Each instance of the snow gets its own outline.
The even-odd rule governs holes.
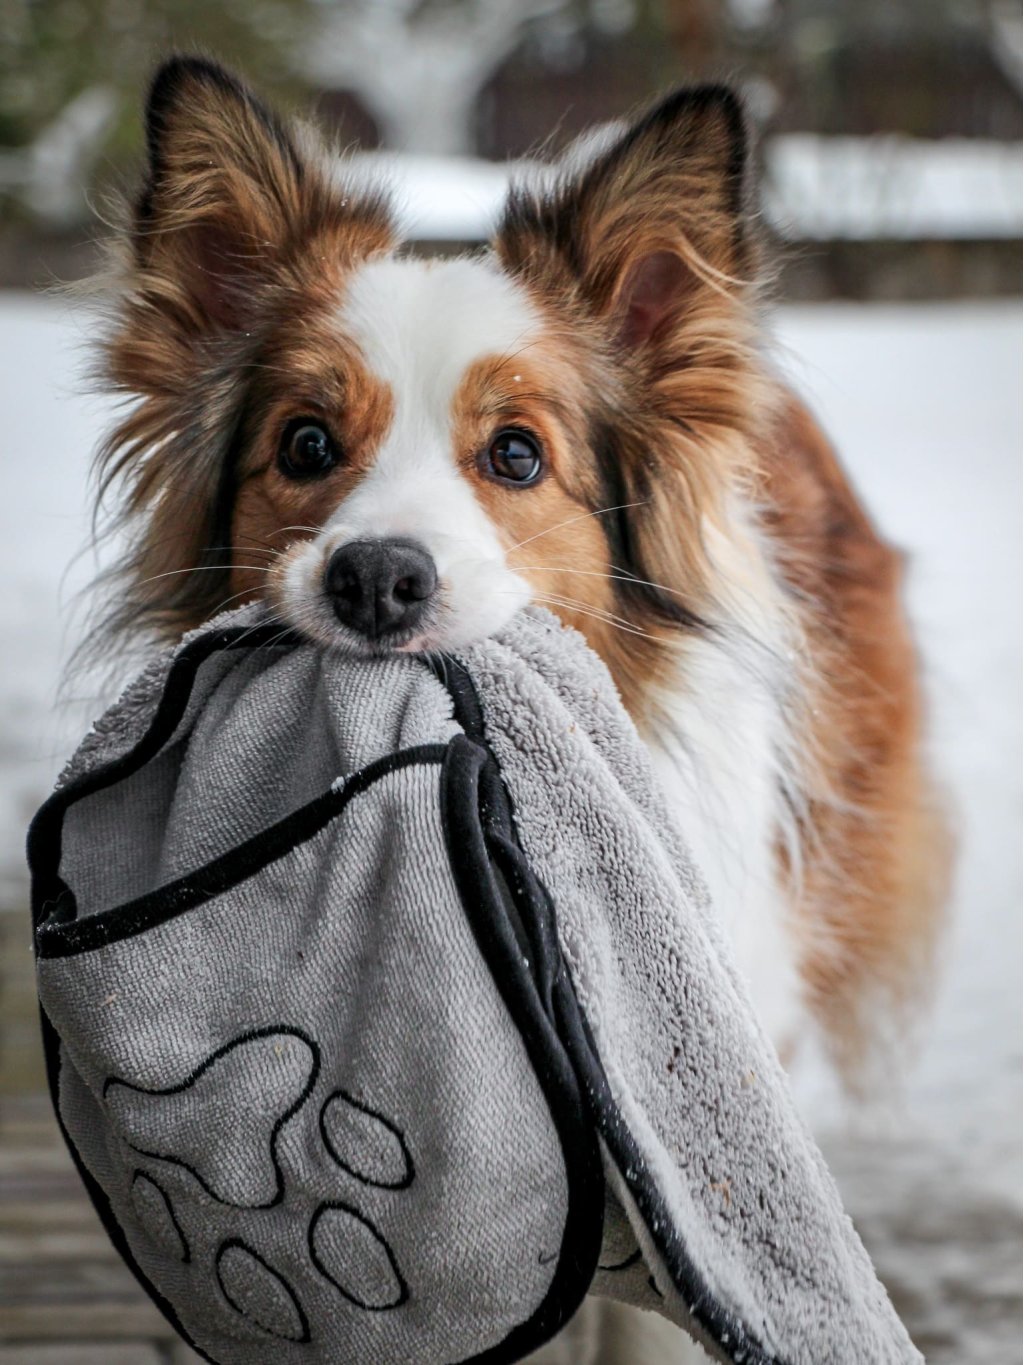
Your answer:
[[[812,1114],[851,1210],[908,1321],[934,1363],[963,1365],[1020,1360],[1015,1298],[1019,1295],[1020,1129],[1020,560],[1021,346],[1019,309],[1011,303],[885,307],[840,305],[782,309],[775,322],[783,364],[823,417],[885,533],[909,551],[908,595],[932,692],[934,757],[955,809],[960,849],[943,978],[901,1112],[854,1125],[817,1064],[797,1072],[797,1089]],[[6,645],[0,690],[4,723],[0,739],[0,905],[24,913],[26,891],[20,851],[24,826],[83,726],[83,708],[54,712],[55,685],[74,593],[90,576],[90,557],[74,560],[88,529],[87,460],[109,408],[82,396],[77,377],[91,326],[85,315],[54,299],[0,294],[0,391],[6,440],[0,467],[0,552],[5,571],[0,617]]]
[[[929,240],[1021,237],[1022,145],[975,139],[922,140],[900,136],[830,137],[808,134],[789,134],[769,140],[765,148],[765,214],[785,237],[793,240],[872,239]]]
[[[1020,238],[1022,230],[1022,145],[975,139],[922,140],[896,136],[849,138],[787,133],[766,141],[764,210],[767,219],[788,240],[875,239],[927,240],[932,239]],[[362,154],[339,164],[339,176],[353,186],[377,184],[382,175],[393,185],[405,233],[419,240],[485,240],[499,216],[511,177],[526,174],[541,183],[552,175],[550,169],[524,162],[503,164],[470,157],[445,157],[388,152]]]
[[[496,163],[473,157],[434,156],[410,153],[380,152],[359,154],[338,164],[339,180],[356,188],[377,186],[382,180],[391,186],[403,236],[420,241],[442,240],[469,241],[486,239],[501,212],[515,168],[511,163]]]

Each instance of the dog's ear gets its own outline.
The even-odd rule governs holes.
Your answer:
[[[148,164],[145,186],[136,207],[132,236],[133,257],[173,321],[185,330],[225,330],[243,326],[262,283],[273,278],[294,251],[316,233],[344,226],[351,238],[360,229],[364,248],[389,246],[392,232],[382,203],[347,199],[332,187],[322,158],[301,148],[295,136],[238,79],[217,64],[199,57],[177,55],[160,66],[152,83],[146,113]]]
[[[746,136],[743,114],[736,97],[725,87],[705,86],[678,92],[665,99],[580,169],[563,175],[553,190],[513,189],[495,244],[504,266],[545,295],[580,300],[609,325],[615,339],[629,351],[668,335],[695,295],[706,289],[738,290],[751,265],[751,252],[744,212]]]
[[[740,102],[726,87],[705,86],[676,92],[633,123],[562,167],[556,180],[513,189],[495,245],[500,260],[570,335],[581,332],[597,340],[605,365],[592,395],[594,451],[602,482],[591,497],[599,499],[612,562],[636,581],[616,584],[622,615],[654,632],[662,624],[696,630],[717,619],[716,578],[708,556],[708,524],[723,517],[730,491],[752,474],[754,444],[769,418],[773,394],[756,358],[756,311],[749,306],[756,257],[745,203],[746,129]],[[625,635],[616,632],[610,648],[625,655]],[[616,676],[630,678],[635,664],[625,657]],[[633,636],[627,648],[654,648]],[[652,656],[651,670],[665,665]]]

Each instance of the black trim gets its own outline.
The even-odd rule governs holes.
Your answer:
[[[598,1270],[607,1273],[621,1272],[631,1267],[641,1259],[642,1255],[642,1251],[638,1248],[621,1261],[610,1265],[599,1264]]]
[[[351,775],[340,788],[327,792],[199,868],[129,902],[83,919],[76,919],[77,903],[70,887],[63,893],[56,913],[36,928],[37,955],[42,959],[68,956],[96,949],[148,931],[228,891],[317,835],[343,812],[350,801],[393,772],[413,766],[441,764],[446,752],[445,744],[428,744],[389,754]]]
[[[271,622],[252,627],[231,627],[206,633],[182,649],[170,667],[158,705],[145,733],[128,752],[53,793],[36,814],[28,832],[27,853],[32,882],[33,921],[37,958],[54,958],[92,950],[143,932],[192,909],[238,884],[321,831],[350,801],[392,771],[418,764],[442,763],[446,750],[444,743],[418,745],[384,757],[353,773],[339,788],[329,790],[209,863],[129,902],[80,920],[75,894],[60,875],[64,821],[71,806],[131,776],[152,760],[172,737],[187,708],[198,671],[215,652],[267,648],[290,650],[302,641],[295,633],[284,634]]]
[[[560,1033],[576,1067],[597,1129],[646,1225],[649,1236],[691,1318],[712,1343],[723,1351],[727,1360],[743,1359],[746,1365],[784,1365],[780,1359],[768,1353],[751,1330],[713,1295],[675,1226],[666,1202],[649,1172],[643,1154],[617,1106],[591,1032],[567,973],[562,974],[556,984],[556,1012]]]
[[[424,663],[452,698],[454,718],[469,738],[487,749],[483,711],[475,685],[469,672],[463,663],[453,656],[444,654],[423,657]]]
[[[557,968],[549,978],[552,1017],[559,1039],[574,1068],[581,1098],[640,1212],[656,1250],[696,1326],[732,1360],[741,1349],[746,1365],[783,1365],[778,1359],[767,1353],[755,1335],[714,1296],[674,1225],[667,1204],[650,1174],[643,1155],[615,1102],[597,1049],[568,972],[559,954]],[[546,889],[533,870],[517,840],[497,834],[491,846],[500,840],[504,856],[512,869],[508,880],[519,888],[520,898],[530,906],[526,918],[536,929],[537,937],[554,941],[547,960],[558,954],[555,908]]]
[[[136,1260],[122,1225],[114,1215],[109,1197],[87,1168],[64,1122],[59,1102],[59,1082],[61,1038],[40,1004],[40,1017],[44,1056],[51,1099],[58,1127],[83,1185],[112,1244],[142,1289],[150,1298],[169,1324],[195,1353],[209,1365],[219,1365],[192,1337],[180,1319],[175,1308],[149,1279]]]
[[[184,714],[198,667],[217,649],[234,649],[247,643],[288,644],[270,625],[251,629],[233,628],[206,634],[182,649],[170,668],[161,699],[149,727],[139,744],[123,757],[52,794],[34,818],[28,834],[27,853],[31,876],[33,928],[37,930],[51,906],[57,914],[71,893],[59,875],[64,815],[72,803],[134,772],[159,751]],[[141,1287],[176,1332],[198,1356],[210,1365],[218,1363],[191,1337],[171,1303],[150,1280],[136,1260],[122,1226],[113,1213],[110,1198],[86,1166],[64,1122],[60,1104],[61,1037],[40,1003],[40,1023],[49,1092],[58,1127],[83,1185],[112,1244]],[[34,934],[36,953],[39,957],[38,936]]]
[[[519,1360],[554,1336],[576,1312],[592,1282],[600,1252],[605,1191],[600,1149],[573,1067],[549,1015],[535,972],[537,957],[524,958],[521,941],[535,942],[539,926],[530,922],[530,907],[521,897],[519,886],[495,875],[488,833],[496,833],[510,817],[510,810],[493,756],[478,743],[461,734],[452,739],[442,772],[442,796],[445,837],[453,873],[467,919],[496,986],[522,1038],[556,1128],[565,1164],[568,1208],[556,1269],[545,1297],[528,1320],[516,1326],[498,1345],[470,1358],[474,1365],[502,1365]],[[473,698],[462,689],[455,706],[471,709]],[[459,678],[463,673],[459,665],[449,676]]]
[[[63,821],[69,806],[134,774],[156,755],[171,736],[186,711],[198,669],[213,653],[248,647],[293,648],[299,637],[283,634],[270,623],[249,628],[233,627],[209,632],[191,642],[177,654],[167,674],[160,699],[146,732],[127,753],[55,791],[36,813],[27,835],[27,855],[32,881],[33,926],[38,929],[44,919],[62,918],[62,907],[70,892],[60,875]]]

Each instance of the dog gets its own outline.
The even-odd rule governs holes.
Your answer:
[[[897,1022],[925,985],[941,909],[947,839],[923,753],[923,701],[916,656],[900,599],[902,559],[875,531],[814,417],[775,371],[763,339],[763,268],[749,191],[747,125],[735,94],[715,84],[673,92],[584,156],[514,187],[487,251],[424,261],[401,247],[385,193],[358,188],[310,129],[285,125],[234,76],[203,58],[183,56],[162,65],[149,92],[145,183],[120,237],[114,309],[102,356],[105,382],[134,402],[98,454],[101,487],[121,489],[128,545],[102,636],[175,638],[230,604],[262,598],[282,624],[333,648],[360,653],[444,653],[496,632],[523,605],[541,603],[581,632],[606,664],[640,732],[734,947],[760,1017],[784,1059],[815,1033],[851,1085],[863,1084],[886,1020]],[[600,1321],[610,1310],[595,1306],[537,1360],[681,1360],[660,1326]]]

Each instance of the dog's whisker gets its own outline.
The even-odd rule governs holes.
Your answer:
[[[539,592],[533,595],[538,598],[542,595],[553,599],[557,598],[569,605],[581,609],[586,609],[592,612],[601,614],[611,621],[616,621],[634,629],[640,629],[634,622],[607,609],[564,594]]]
[[[271,612],[266,616],[262,618],[241,635],[240,642],[245,641],[259,630],[271,625],[279,624],[284,628],[269,641],[265,647],[270,647],[288,635],[294,628],[290,621],[284,620],[275,612]]]
[[[239,530],[235,530],[231,533],[237,537],[254,542],[255,546],[262,546],[269,547],[270,552],[276,552],[276,549],[271,542],[264,537],[253,536],[252,534]],[[228,546],[215,546],[210,548],[230,549],[234,547]]]
[[[607,573],[599,571],[577,569],[559,565],[519,564],[515,566],[517,570],[530,570],[577,574],[578,575],[604,578],[612,581],[651,587],[685,599],[685,594],[667,585],[643,579],[626,571]]]
[[[621,631],[625,633],[650,639],[656,638],[639,628],[610,618],[600,613],[571,602],[567,603],[557,599],[539,597],[535,599],[538,604],[573,612],[579,616],[591,618],[612,629]]]
[[[657,639],[657,637],[621,617],[591,606],[576,599],[563,597],[555,594],[541,593],[533,593],[533,600],[538,603],[554,605],[597,620],[613,628],[650,639]]]
[[[510,555],[520,548],[556,531],[579,521],[617,511],[646,505],[651,500],[645,499],[640,501],[616,505],[577,515],[531,536],[509,547],[506,553]]]
[[[139,587],[168,577],[207,572],[222,572],[226,570],[242,570],[247,571],[269,573],[273,571],[271,567],[256,565],[233,564],[229,565],[209,566],[198,566],[168,571],[144,579],[139,582]]]
[[[209,546],[201,547],[203,551],[207,551],[211,552],[221,550],[229,550],[253,555],[260,554],[268,558],[274,558],[280,553],[272,549],[266,549],[257,545],[252,546]],[[225,567],[223,566],[209,566],[212,567]]]
[[[232,603],[251,594],[253,590],[249,587],[226,598],[218,604],[217,611],[220,612],[226,610]]]
[[[430,660],[435,660],[440,668],[444,685],[448,689],[448,676],[447,663],[444,652],[439,650],[427,650],[426,657]]]

